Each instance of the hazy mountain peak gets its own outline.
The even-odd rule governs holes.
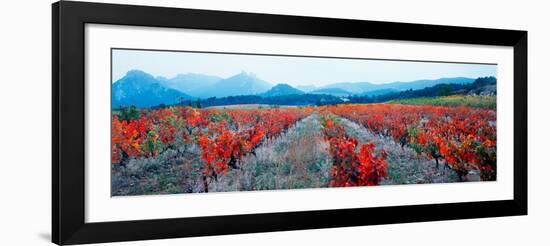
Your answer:
[[[159,80],[163,86],[174,89],[179,91],[196,97],[200,97],[203,90],[213,85],[219,81],[223,78],[207,75],[195,73],[183,73],[177,75],[171,79]]]
[[[289,87],[294,88],[292,86],[286,83],[279,83],[274,86],[275,87]]]
[[[139,107],[149,107],[156,106],[160,104],[172,104],[176,103],[183,98],[191,98],[189,95],[173,89],[161,85],[160,81],[156,79],[151,75],[140,70],[130,70],[124,77],[112,84],[112,107],[117,108],[121,106],[129,106],[133,105]]]
[[[274,86],[266,92],[262,94],[262,96],[267,97],[275,96],[294,95],[299,95],[304,94],[304,92],[293,87],[288,84],[284,83],[280,83]]]
[[[254,95],[259,94],[265,92],[273,86],[269,83],[256,77],[257,76],[252,73],[243,72],[240,73],[228,78],[220,80],[212,86],[211,90],[208,90],[204,95],[208,97],[212,96],[221,97],[227,96],[246,95]]]
[[[149,79],[153,79],[155,78],[151,75],[141,70],[135,69],[134,70],[130,70],[126,73],[125,77],[147,77]]]
[[[239,73],[229,77],[228,79],[231,78],[235,77],[238,78],[242,77],[244,78],[248,78],[246,77],[251,78],[257,79],[259,78],[255,74],[251,72],[247,72],[243,70]]]
[[[157,76],[156,79],[160,81],[165,81],[169,79],[163,76]]]

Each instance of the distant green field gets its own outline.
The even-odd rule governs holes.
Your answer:
[[[426,98],[428,97],[421,98],[401,99],[389,101],[388,103],[395,104],[420,105],[448,106],[452,107],[459,106],[466,106],[476,108],[492,109],[496,109],[496,96],[472,96],[456,95],[451,96],[442,97]]]

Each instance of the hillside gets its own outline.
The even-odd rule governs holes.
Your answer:
[[[452,107],[463,106],[475,108],[493,109],[494,111],[496,108],[496,96],[487,96],[479,95],[475,96],[461,95],[452,95],[454,96],[432,97],[411,98],[407,99],[399,99],[390,101],[387,103],[394,104],[421,105],[445,106]]]
[[[169,88],[163,86],[151,75],[139,70],[130,70],[124,77],[112,84],[112,108],[117,108],[121,106],[129,106],[133,105],[142,108],[155,106],[161,104],[174,104],[184,99],[191,99],[192,97],[179,91]]]
[[[269,90],[272,86],[271,84],[259,78],[253,73],[247,73],[243,71],[243,72],[228,78],[218,81],[212,85],[204,87],[198,90],[197,96],[202,98],[215,97],[240,96],[238,95],[257,95],[265,92]]]
[[[361,96],[377,96],[387,94],[399,92],[398,90],[394,89],[377,89],[379,90],[374,90],[366,92],[361,94]]]
[[[167,79],[162,77],[156,77],[163,86],[174,89],[187,94],[191,95],[195,97],[201,97],[201,92],[203,87],[210,87],[219,81],[223,79],[216,76],[202,75],[204,74],[186,73],[188,74],[180,74],[171,79]]]
[[[190,105],[194,107],[207,107],[229,105],[263,104],[270,105],[293,106],[322,105],[328,105],[344,103],[344,100],[339,97],[325,94],[293,94],[291,95],[285,95],[265,97],[255,95],[233,96],[218,98],[211,98],[200,100],[200,105],[198,100],[192,100],[182,101],[180,105],[186,106]]]
[[[353,94],[355,94],[340,88],[326,88],[322,89],[318,89],[310,92],[312,94],[325,94],[335,96],[348,96]]]
[[[376,84],[368,82],[351,82],[335,83],[327,85],[322,87],[322,89],[334,88],[338,88],[351,93],[352,94],[363,94],[367,92],[375,91],[380,90],[395,90],[399,91],[408,90],[416,90],[421,89],[439,84],[466,84],[471,83],[475,80],[471,78],[459,77],[453,78],[443,78],[431,80],[420,80],[401,82],[394,82],[382,84]]]
[[[219,106],[228,105],[255,104],[304,106],[309,105],[330,105],[346,103],[378,103],[387,102],[392,100],[422,98],[444,97],[450,95],[471,95],[492,96],[496,95],[496,78],[492,77],[477,78],[474,83],[466,84],[441,84],[417,90],[398,91],[391,89],[385,89],[368,92],[362,95],[351,95],[344,91],[339,89],[325,89],[317,90],[318,93],[310,93],[270,96],[269,97],[256,95],[233,96],[217,98],[209,98],[200,101],[201,107]],[[185,100],[181,105],[190,105],[196,107],[199,105],[197,100]],[[341,92],[337,96],[328,94],[330,92]]]
[[[497,81],[495,77],[482,77],[474,80],[473,83],[463,84],[439,84],[421,89],[415,90],[410,89],[408,90],[373,96],[353,96],[349,98],[351,103],[376,103],[399,99],[421,98],[428,97],[439,97],[453,95],[473,95],[492,96],[496,95],[496,85]]]
[[[366,82],[350,83],[352,82],[335,83],[321,87],[307,86],[298,86],[313,91],[305,92],[288,84],[280,83],[275,86],[251,73],[243,72],[227,78],[192,73],[180,74],[172,78],[155,77],[142,71],[132,70],[112,85],[112,107],[116,108],[125,105],[129,106],[133,105],[140,108],[153,107],[161,105],[172,105],[184,102],[188,104],[197,104],[197,97],[205,103],[207,99],[216,98],[208,102],[212,105],[219,105],[261,103],[277,105],[321,105],[346,102],[362,103],[383,102],[396,99],[443,96],[459,94],[464,95],[483,95],[490,96],[496,94],[496,79],[492,77],[473,79],[461,77],[453,78],[444,78],[433,80],[419,80],[408,82],[396,82],[384,84],[375,84]]]
[[[315,86],[311,85],[299,85],[297,86],[296,87],[296,88],[304,92],[308,93],[317,89],[319,89]]]
[[[299,95],[304,94],[304,92],[293,87],[287,84],[277,84],[266,92],[261,94],[261,96],[266,97],[280,96],[289,95]]]

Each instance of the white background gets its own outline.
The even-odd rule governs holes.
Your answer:
[[[544,23],[549,21],[547,14],[548,6],[543,6],[544,1],[482,1],[397,1],[389,0],[370,3],[366,1],[301,1],[293,0],[259,1],[255,0],[209,1],[204,0],[190,1],[155,1],[156,5],[209,9],[363,19],[516,29],[529,30],[529,212],[528,216],[361,227],[253,234],[122,243],[112,245],[259,245],[305,244],[326,245],[369,244],[378,245],[410,244],[435,245],[523,244],[534,245],[548,245],[548,225],[550,217],[550,198],[548,194],[550,165],[546,159],[546,146],[550,137],[547,128],[549,116],[547,94],[550,89],[547,72],[550,38],[549,31]],[[1,162],[0,183],[2,198],[0,210],[0,245],[48,245],[50,238],[50,178],[51,126],[50,122],[51,80],[51,13],[49,0],[24,0],[5,2],[0,10],[0,22],[2,34],[0,41],[0,58],[2,70],[2,88],[0,92],[0,104],[2,116],[0,124],[2,130],[0,145]],[[135,4],[153,2],[132,0]]]

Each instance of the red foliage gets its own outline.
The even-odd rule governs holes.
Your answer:
[[[207,128],[209,129],[206,134],[201,136],[201,146],[203,154],[202,158],[206,165],[204,175],[208,176],[224,174],[231,167],[237,168],[237,165],[244,156],[253,152],[267,138],[271,138],[277,136],[300,120],[312,113],[312,109],[297,109],[290,108],[284,109],[233,110],[219,111],[212,112],[213,117],[221,120],[211,122]]]
[[[333,179],[330,186],[344,187],[351,186],[367,186],[378,185],[382,178],[387,177],[387,163],[385,159],[385,152],[382,150],[375,154],[374,144],[370,143],[364,144],[359,148],[359,152],[357,152],[358,144],[357,140],[348,136],[343,126],[332,121],[326,114],[322,116],[323,127],[323,132],[330,145],[329,150],[333,160],[332,175]]]
[[[330,106],[326,109],[336,115],[344,117],[363,125],[373,132],[382,136],[391,137],[402,146],[409,146],[416,150],[418,154],[435,160],[437,165],[443,159],[461,177],[465,176],[470,170],[478,169],[483,180],[496,180],[496,112],[492,110],[477,109],[461,107],[415,106],[384,104],[376,104],[372,105],[346,105]]]

